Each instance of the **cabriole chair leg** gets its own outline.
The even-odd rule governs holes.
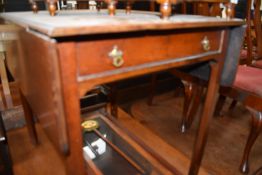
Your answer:
[[[262,112],[254,111],[253,110],[251,111],[252,115],[251,130],[245,147],[243,156],[242,161],[240,167],[240,171],[243,173],[248,173],[249,169],[249,156],[251,149],[257,138],[262,129]]]

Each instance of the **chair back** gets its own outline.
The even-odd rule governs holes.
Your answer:
[[[188,6],[191,6],[191,13],[196,15],[211,16],[218,16],[222,17],[227,16],[234,17],[235,11],[234,12],[235,5],[228,0],[193,0],[195,1],[191,1],[183,2],[182,8],[183,13],[188,13],[189,9]],[[223,5],[227,11],[223,16]]]
[[[250,65],[254,62],[255,59],[261,59],[262,57],[262,43],[261,18],[261,14],[260,10],[261,0],[254,0],[253,4],[254,8],[253,13],[252,15],[252,0],[247,0],[246,9],[246,24],[247,22],[246,37],[245,43],[246,49],[246,54],[244,54],[244,59],[242,59],[241,64],[245,64]]]
[[[262,42],[261,21],[261,13],[260,8],[261,4],[261,0],[254,0],[254,12],[252,16],[252,0],[247,0],[246,3],[245,19],[247,24],[246,32],[245,35],[246,37],[244,45],[246,50],[245,58],[241,60],[241,64],[244,64],[251,65],[254,60],[254,59],[258,59],[262,58]],[[231,6],[232,12],[233,17],[235,13],[235,4],[231,3],[227,0],[198,0],[190,2],[193,6],[192,11],[193,14],[208,16],[223,16],[223,13],[221,9],[222,4],[226,6]],[[254,27],[254,31],[255,35],[252,35],[252,23]],[[254,51],[254,46],[256,46],[255,52],[256,51],[255,58],[253,53]]]
[[[256,43],[255,43],[256,45],[257,59],[262,59],[262,32],[261,15],[260,7],[261,5],[261,0],[254,0],[254,24],[256,40],[255,39]]]
[[[216,1],[218,2],[194,2],[193,5],[193,10],[194,14],[202,15],[207,16],[222,16],[222,10],[220,6],[221,1]]]

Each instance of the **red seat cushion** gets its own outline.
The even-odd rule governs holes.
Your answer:
[[[241,66],[238,66],[238,70],[236,76],[236,78],[233,85],[235,87],[246,91],[254,93],[257,95],[262,97],[262,69],[246,66]]]

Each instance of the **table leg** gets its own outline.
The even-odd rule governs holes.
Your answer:
[[[152,106],[153,105],[153,101],[156,89],[157,83],[157,75],[158,74],[154,73],[150,76],[153,76],[151,77],[150,90],[148,100],[148,102],[147,102],[149,106]]]
[[[69,153],[66,157],[66,162],[65,160],[67,175],[85,175],[86,173],[84,159],[82,150],[83,144],[81,125],[80,106],[80,100],[79,102],[80,97],[78,92],[77,75],[77,68],[76,47],[74,43],[66,42],[58,45],[59,52],[60,56],[60,70],[64,74],[61,74],[61,79],[63,90],[63,97],[64,101],[63,101],[68,131]]]
[[[211,69],[209,81],[208,86],[207,93],[205,101],[204,106],[200,120],[199,128],[198,131],[194,146],[193,153],[191,160],[190,168],[188,174],[191,175],[195,175],[198,173],[203,155],[205,146],[207,141],[208,132],[210,120],[212,118],[216,101],[216,95],[218,91],[219,86],[218,81],[219,83],[219,63],[215,62],[214,62],[210,64]]]
[[[25,117],[26,123],[30,138],[33,144],[36,145],[38,144],[38,139],[36,130],[34,121],[33,114],[31,108],[28,103],[25,97],[20,90],[20,95]]]

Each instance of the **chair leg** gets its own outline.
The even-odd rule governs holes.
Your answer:
[[[249,169],[249,155],[252,147],[258,136],[262,129],[262,112],[254,111],[253,110],[251,111],[252,115],[252,121],[251,130],[245,147],[243,156],[242,161],[240,167],[240,171],[243,173],[248,173]]]
[[[155,92],[157,81],[157,74],[152,74],[151,83],[149,89],[150,87],[149,93],[148,104],[150,107],[153,103],[153,99],[155,94]]]
[[[184,86],[179,86],[175,88],[173,95],[175,97],[179,97],[179,95],[183,94],[184,90]]]
[[[256,170],[253,174],[254,175],[261,175],[262,173],[262,167],[260,167],[260,168]]]
[[[186,132],[188,120],[188,114],[190,106],[190,103],[192,99],[193,91],[194,87],[193,89],[193,84],[185,81],[183,81],[184,87],[184,98],[183,111],[182,118],[181,129],[180,129],[182,133]]]
[[[118,113],[117,98],[117,85],[116,83],[112,83],[110,93],[110,97],[109,95],[110,101],[110,109],[111,115],[115,117],[116,118],[118,118]]]
[[[38,144],[38,139],[36,130],[34,121],[33,114],[31,108],[28,103],[26,99],[20,90],[20,95],[25,117],[26,123],[30,138],[33,144],[36,145]]]
[[[204,87],[202,86],[195,86],[197,87],[192,87],[196,89],[197,90],[193,91],[193,98],[191,104],[191,106],[189,110],[188,115],[187,129],[189,129],[191,126],[198,110],[200,108],[201,100],[202,95],[203,97],[204,91]]]
[[[214,114],[216,116],[222,116],[222,113],[221,112],[225,103],[226,100],[226,96],[220,95],[219,94],[219,98],[217,102]]]
[[[228,110],[231,111],[235,108],[238,102],[239,101],[233,100],[231,104],[232,105],[230,105]]]
[[[200,106],[201,100],[202,94],[203,96],[204,89],[202,86],[198,86],[193,84],[185,84],[185,98],[184,102],[183,115],[181,128],[181,132],[183,133],[187,132],[185,131],[190,128],[193,121]]]

